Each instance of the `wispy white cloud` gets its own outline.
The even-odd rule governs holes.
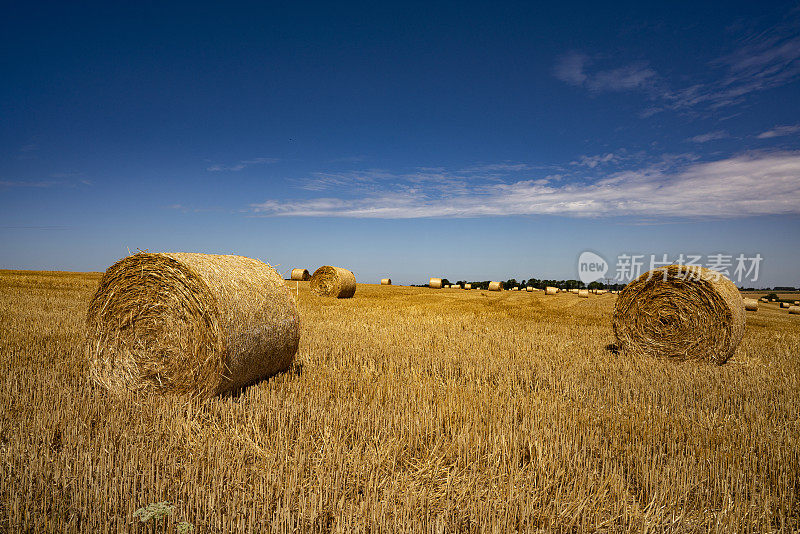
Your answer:
[[[25,153],[30,152],[36,151],[39,147],[37,143],[30,143],[25,145],[24,145],[19,148],[19,152]]]
[[[579,165],[594,169],[595,168],[602,164],[611,163],[618,161],[622,158],[618,155],[613,153],[607,153],[598,155],[590,156],[583,155],[576,161],[571,162],[572,165]]]
[[[696,143],[705,143],[710,141],[728,138],[731,136],[727,131],[722,130],[718,130],[703,134],[697,135],[690,138],[687,140]]]
[[[11,187],[34,188],[43,188],[55,186],[60,184],[62,182],[54,181],[18,181],[0,180],[0,187]]]
[[[783,126],[777,126],[758,135],[757,134],[757,138],[762,139],[766,139],[771,138],[791,135],[800,132],[800,125],[785,125]]]
[[[336,195],[308,200],[269,200],[250,206],[255,215],[372,218],[470,217],[526,215],[556,215],[578,217],[634,216],[647,217],[719,217],[726,218],[759,215],[800,213],[800,152],[777,152],[773,153],[750,153],[716,161],[687,163],[693,156],[665,158],[661,163],[609,174],[596,181],[574,181],[566,183],[552,178],[519,180],[505,183],[466,183],[458,190],[418,188],[407,185],[380,187],[363,196]],[[675,161],[685,162],[676,168]]]
[[[655,71],[644,61],[637,61],[621,67],[607,70],[598,70],[588,73],[588,66],[593,62],[587,55],[576,52],[571,52],[561,57],[555,66],[554,74],[558,79],[575,86],[583,86],[593,92],[608,91],[627,91],[651,87],[657,76]]]
[[[277,158],[260,157],[247,160],[242,160],[234,164],[230,165],[217,164],[209,166],[206,170],[211,172],[230,171],[237,172],[251,166],[275,163],[280,160]]]
[[[571,52],[558,58],[554,70],[555,77],[571,85],[583,87],[592,92],[640,90],[653,103],[640,113],[641,117],[646,118],[665,110],[687,111],[698,107],[711,110],[742,103],[748,95],[788,84],[800,79],[800,38],[797,34],[796,26],[787,23],[758,33],[749,38],[743,39],[737,49],[708,63],[708,77],[683,87],[671,88],[666,79],[645,61],[635,61],[609,69],[597,68],[598,60],[579,52]]]

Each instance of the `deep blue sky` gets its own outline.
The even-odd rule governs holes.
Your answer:
[[[516,5],[399,3],[392,5],[284,2],[272,4],[201,5],[17,4],[4,6],[0,33],[0,268],[101,270],[135,249],[244,254],[280,265],[279,270],[332,264],[348,267],[365,283],[390,275],[396,283],[424,282],[430,275],[459,279],[576,277],[576,258],[583,249],[597,251],[613,265],[620,253],[670,255],[762,255],[758,285],[800,285],[800,5],[796,3],[709,3]]]

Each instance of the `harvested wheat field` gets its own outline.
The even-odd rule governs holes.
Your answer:
[[[742,343],[724,366],[698,361],[674,361],[614,352],[611,320],[615,299],[611,294],[581,300],[569,294],[473,291],[447,292],[400,286],[360,285],[352,299],[323,299],[312,294],[307,283],[298,286],[301,344],[290,370],[250,386],[240,393],[206,399],[154,394],[110,394],[90,380],[83,345],[87,309],[101,275],[0,270],[0,532],[148,532],[133,515],[138,508],[167,500],[175,507],[158,532],[173,532],[182,520],[199,532],[332,531],[707,531],[797,531],[800,518],[800,317],[770,305],[748,316]]]

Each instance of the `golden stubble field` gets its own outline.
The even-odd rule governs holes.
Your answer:
[[[734,358],[724,366],[629,357],[610,352],[613,294],[582,299],[570,294],[546,297],[540,293],[466,291],[360,285],[353,300],[315,298],[301,281],[302,342],[293,370],[247,388],[241,395],[202,401],[171,397],[114,397],[88,382],[82,348],[84,316],[100,275],[1,271],[0,280],[0,532],[147,532],[132,512],[152,502],[171,501],[175,511],[156,531],[175,532],[177,521],[191,522],[196,532],[301,531],[670,531],[792,531],[800,528],[800,319],[770,306],[749,314],[746,335]]]

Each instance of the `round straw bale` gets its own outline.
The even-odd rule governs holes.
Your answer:
[[[437,289],[442,288],[442,279],[440,278],[430,278],[429,281],[429,287]]]
[[[392,285],[392,282],[390,278],[383,278],[385,279],[381,279],[381,285]]]
[[[472,285],[470,283],[467,283],[463,285],[465,290],[470,290],[472,289]]]
[[[311,277],[308,270],[300,268],[296,268],[291,271],[291,280],[296,281],[308,281]]]
[[[588,290],[582,289],[577,291],[579,292],[577,293],[580,298],[588,298],[589,296],[589,294]]]
[[[353,296],[356,290],[356,280],[354,274],[350,271],[346,269],[332,266],[323,266],[314,271],[312,276],[310,285],[311,291],[321,296],[341,298],[349,298]]]
[[[685,360],[689,359],[708,360],[721,364],[728,360],[740,342],[745,328],[745,312],[743,303],[735,284],[718,272],[698,266],[671,265],[651,270],[630,283],[622,290],[615,304],[613,324],[618,346],[624,351]]]
[[[795,314],[800,315],[800,306],[792,306],[788,309],[788,313],[791,314]]]
[[[786,302],[781,302],[780,305],[781,308],[789,308],[790,306],[790,304]]]
[[[456,289],[461,289],[461,285],[457,284],[453,284],[452,286],[451,284],[451,288]]]
[[[794,301],[794,305],[796,306],[800,306],[800,301]]]
[[[746,311],[758,311],[758,301],[759,300],[746,298],[742,300]]]
[[[531,292],[535,289],[533,287],[529,286],[527,286],[526,289],[527,292]]]
[[[489,284],[488,289],[490,291],[501,291],[503,290],[503,286],[502,282],[491,281]]]
[[[579,289],[573,289],[575,288],[568,290],[572,293],[577,294],[579,293]]]
[[[257,260],[240,256],[185,253],[138,253],[118,261],[105,272],[88,308],[86,350],[91,378],[109,390],[150,390],[206,397],[234,390],[289,368],[297,350],[300,336],[298,310],[294,299],[280,275],[271,267]]]
[[[547,288],[546,286],[545,293],[547,295],[554,295],[558,292],[558,288],[557,288],[549,286]]]

